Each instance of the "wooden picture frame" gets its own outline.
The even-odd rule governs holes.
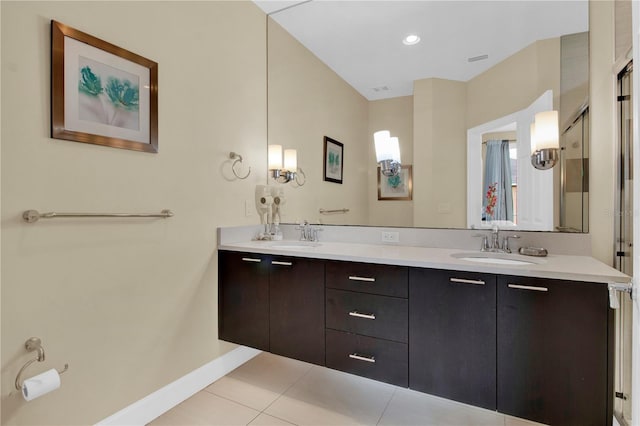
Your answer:
[[[56,21],[51,22],[51,137],[59,139],[154,153],[158,152],[158,64],[150,60]]]
[[[324,181],[332,182],[342,184],[343,180],[344,152],[344,145],[336,140],[326,136],[324,138],[324,150],[323,161],[324,159],[323,171]]]
[[[387,177],[382,174],[379,166],[377,172],[378,176],[378,200],[412,201],[412,165],[406,165],[402,164],[400,172],[396,177]]]

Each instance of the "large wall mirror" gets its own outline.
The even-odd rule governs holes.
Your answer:
[[[255,1],[267,13],[268,143],[298,150],[297,162],[305,177],[283,185],[287,200],[282,210],[282,221],[293,223],[305,220],[327,224],[442,228],[479,228],[491,223],[486,221],[486,167],[499,162],[492,160],[494,145],[502,144],[510,163],[512,212],[504,226],[513,229],[588,233],[588,163],[589,153],[588,1],[312,1],[297,2]],[[537,109],[559,110],[561,158],[552,170],[534,170],[530,163],[529,122]],[[382,177],[376,163],[373,133],[385,129],[399,139],[402,163],[405,167],[401,180]],[[325,136],[343,144],[341,182],[324,180]],[[420,42],[412,45],[403,43],[404,36],[418,34]]]

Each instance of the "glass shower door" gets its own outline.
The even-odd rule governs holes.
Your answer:
[[[619,138],[617,184],[618,189],[617,193],[615,223],[616,235],[615,262],[617,269],[631,276],[633,275],[633,166],[632,125],[632,65],[630,62],[625,69],[618,75],[618,112]],[[633,303],[628,294],[620,294],[620,308],[616,312],[616,321],[615,394],[614,414],[621,425],[632,425],[631,418],[632,342]]]

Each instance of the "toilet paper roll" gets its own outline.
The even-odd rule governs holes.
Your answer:
[[[59,388],[61,384],[59,374],[54,368],[31,378],[24,380],[22,387],[22,393],[25,400],[30,401],[41,396]]]

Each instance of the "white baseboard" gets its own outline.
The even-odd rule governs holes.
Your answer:
[[[98,426],[109,426],[138,425],[143,426],[203,389],[213,382],[224,376],[260,353],[261,351],[247,347],[241,346],[233,350],[184,376],[128,406],[96,424]]]

